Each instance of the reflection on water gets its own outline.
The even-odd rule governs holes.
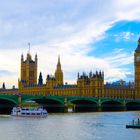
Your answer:
[[[3,140],[26,140],[24,139],[31,140],[139,140],[140,138],[140,130],[138,129],[126,129],[125,126],[129,122],[134,119],[140,118],[140,112],[101,112],[95,113],[80,113],[58,114],[51,114],[46,118],[39,119],[35,118],[17,118],[6,115],[1,115],[0,118],[0,139]]]

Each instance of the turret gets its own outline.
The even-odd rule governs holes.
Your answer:
[[[102,70],[102,77],[104,80],[104,72]]]
[[[21,58],[21,64],[24,60],[24,57],[22,53]]]
[[[96,71],[93,75],[92,73],[92,77],[90,77],[90,87],[91,95],[97,97],[102,97],[104,94],[104,73],[100,71]]]
[[[54,76],[50,75],[47,75],[46,82],[47,88],[52,89],[53,89],[53,88],[56,84],[56,80]]]
[[[31,55],[28,51],[27,56],[26,58],[29,63],[32,59]]]
[[[35,58],[35,62],[36,64],[38,60],[37,55],[36,53]]]
[[[92,76],[92,71],[90,71],[89,76],[90,79]]]
[[[89,85],[89,78],[85,73],[84,71],[83,74],[80,76],[79,77],[77,81],[77,83],[78,87],[83,87],[87,85]]]
[[[79,78],[79,73],[78,71],[77,78],[78,80]]]

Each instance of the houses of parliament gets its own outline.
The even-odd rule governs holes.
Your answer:
[[[39,74],[39,77],[37,77],[38,69],[38,59],[36,54],[34,59],[33,59],[29,51],[25,59],[22,53],[21,58],[20,77],[18,80],[18,88],[6,89],[4,83],[0,90],[0,94],[6,93],[9,94],[17,94],[15,93],[34,95],[38,95],[40,94],[48,96],[80,96],[95,97],[99,98],[103,97],[112,98],[136,99],[140,99],[140,40],[139,38],[137,47],[134,54],[134,58],[135,78],[134,83],[130,82],[126,84],[123,80],[113,84],[108,83],[104,84],[104,72],[102,71],[97,71],[94,73],[90,72],[89,74],[82,73],[82,74],[77,73],[77,83],[75,84],[70,84],[64,83],[63,72],[61,65],[60,57],[59,55],[58,60],[54,76],[50,75],[47,75],[46,80],[44,83],[41,71]]]

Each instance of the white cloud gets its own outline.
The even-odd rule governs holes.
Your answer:
[[[125,41],[129,41],[127,42],[132,41],[136,41],[138,39],[139,35],[129,31],[125,32],[121,32],[117,34],[114,34],[115,40],[116,42]]]
[[[132,55],[130,56],[122,51],[119,53],[111,54],[105,58],[97,58],[93,56],[88,55],[91,50],[98,49],[93,44],[100,40],[104,37],[104,33],[113,26],[116,22],[124,20],[140,20],[140,9],[139,11],[140,4],[138,0],[126,0],[122,1],[118,0],[109,0],[108,2],[102,1],[95,1],[91,0],[85,1],[69,1],[64,0],[58,1],[54,0],[50,1],[42,1],[41,3],[36,1],[20,2],[15,0],[13,4],[9,3],[9,5],[4,3],[0,8],[0,52],[0,69],[9,70],[18,74],[10,77],[9,78],[5,77],[5,79],[9,85],[13,83],[17,85],[17,77],[19,77],[20,59],[20,55],[22,52],[26,53],[25,49],[29,48],[25,44],[30,41],[32,46],[31,51],[33,54],[38,53],[39,61],[39,71],[41,70],[45,76],[49,73],[53,73],[55,69],[57,61],[58,54],[61,54],[62,68],[64,69],[65,79],[70,81],[76,78],[77,71],[88,71],[92,70],[101,69],[105,70],[106,75],[106,79],[125,78],[125,75],[131,72],[127,69],[122,68],[124,65],[132,63],[133,61]],[[128,39],[133,35],[129,32],[125,32],[121,35],[124,39]],[[4,79],[0,79],[0,83],[2,83]]]

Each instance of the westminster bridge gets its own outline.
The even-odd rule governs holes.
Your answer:
[[[54,96],[46,95],[48,96],[42,95],[37,95],[17,94],[0,94],[0,114],[10,114],[11,110],[14,106],[27,106],[29,105],[33,107],[33,106],[40,105],[47,109],[49,113],[50,112],[68,112],[68,110],[72,110],[74,112],[83,112],[102,111],[119,111],[136,110],[140,110],[140,100],[120,98],[100,98],[81,96]]]

